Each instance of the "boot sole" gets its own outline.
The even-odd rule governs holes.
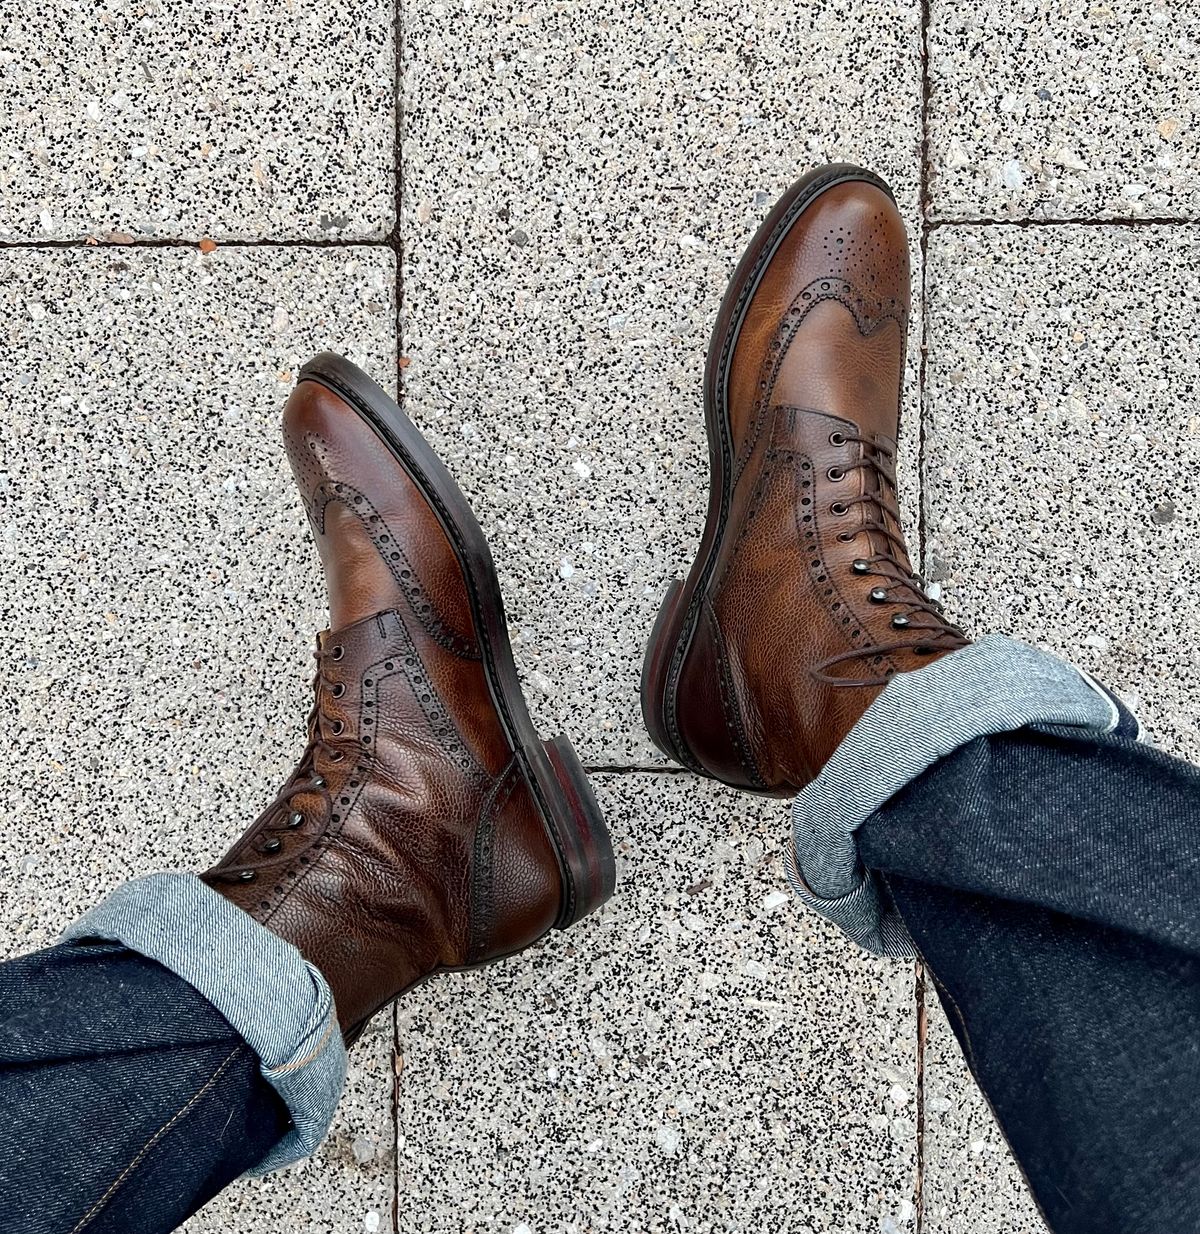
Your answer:
[[[395,400],[354,364],[334,353],[326,351],[304,365],[297,380],[320,383],[349,404],[362,417],[395,456],[434,511],[457,556],[466,584],[492,700],[511,746],[520,761],[558,862],[564,895],[554,928],[565,929],[609,900],[615,888],[615,860],[606,824],[583,768],[567,738],[563,734],[544,742],[537,734],[527,708],[514,661],[498,579],[487,540],[466,499],[445,466]]]
[[[641,700],[644,723],[653,743],[670,758],[698,774],[716,778],[696,758],[682,738],[678,720],[678,684],[698,626],[701,607],[724,538],[730,510],[733,446],[728,407],[728,373],[748,307],[773,256],[808,206],[824,192],[846,182],[863,181],[879,189],[894,201],[890,187],[873,172],[845,163],[818,168],[794,183],[778,201],[755,235],[736,268],[721,304],[708,349],[704,381],[704,404],[710,466],[710,496],[701,543],[686,579],[672,579],[661,606],[646,649],[641,680]]]

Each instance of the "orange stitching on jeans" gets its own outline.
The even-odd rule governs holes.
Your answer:
[[[281,1076],[307,1066],[317,1058],[331,1039],[337,1018],[331,1017],[319,1041],[306,1057],[284,1064],[277,1068],[269,1069],[268,1076]]]
[[[73,1228],[69,1234],[76,1234],[95,1217],[152,1148],[171,1128],[216,1082],[238,1055],[243,1046],[239,1044],[221,1064],[209,1079],[173,1117],[151,1137],[104,1194]]]

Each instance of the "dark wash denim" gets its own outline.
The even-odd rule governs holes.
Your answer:
[[[998,1119],[1048,1224],[1056,1234],[1193,1234],[1200,1229],[1200,770],[1134,741],[1135,723],[1125,710],[1112,735],[1062,728],[1032,729],[974,740],[909,784],[863,825],[858,834],[860,858],[878,873],[926,963],[969,1064]]]
[[[1200,1215],[1200,771],[1133,741],[1134,723],[1127,713],[1109,736],[1063,727],[976,739],[936,764],[871,816],[858,832],[859,852],[882,881],[932,972],[954,1030],[1055,1234],[1197,1234]],[[117,945],[62,946],[0,965],[0,1234],[166,1234],[279,1142],[288,1114],[252,1054],[217,1012],[181,978]]]
[[[186,982],[154,962],[111,942],[61,945],[0,964],[0,1234],[157,1234],[174,1229],[232,1180],[261,1160],[288,1130],[287,1108],[261,1072],[259,1059],[214,1008]]]

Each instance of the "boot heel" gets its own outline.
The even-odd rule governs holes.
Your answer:
[[[684,581],[677,579],[672,581],[661,605],[653,627],[644,658],[640,692],[643,720],[651,740],[668,758],[687,765],[669,736],[665,715],[668,670],[678,639],[679,608]]]
[[[547,793],[554,816],[550,833],[562,863],[566,885],[563,905],[555,928],[566,929],[611,898],[615,887],[615,860],[607,827],[585,772],[568,740],[561,735],[542,743],[553,778]]]

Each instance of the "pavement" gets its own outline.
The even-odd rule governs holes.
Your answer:
[[[1200,10],[1181,2],[820,0],[664,3],[659,0],[239,0],[199,7],[180,0],[62,0],[13,11],[0,59],[0,331],[9,359],[0,408],[0,582],[9,749],[0,777],[15,822],[0,834],[0,951],[11,955],[51,942],[69,918],[130,873],[207,865],[272,796],[302,746],[312,634],[324,624],[322,584],[278,436],[278,411],[303,359],[331,346],[393,388],[471,496],[498,559],[520,670],[542,731],[568,731],[595,778],[620,854],[622,894],[579,928],[487,971],[425,985],[376,1022],[353,1056],[349,1089],[331,1137],[314,1159],[264,1180],[237,1183],[188,1224],[189,1232],[304,1232],[1022,1234],[1043,1229],[927,986],[911,965],[862,956],[784,894],[785,808],[706,785],[668,766],[641,730],[636,693],[640,654],[664,587],[686,567],[699,536],[707,472],[699,388],[704,349],[725,278],[775,196],[811,165],[840,158],[873,166],[891,181],[911,231],[916,305],[904,423],[906,520],[951,615],[971,630],[1013,633],[1076,659],[1132,701],[1165,749],[1200,758],[1196,577],[1200,576],[1200,85]]]

